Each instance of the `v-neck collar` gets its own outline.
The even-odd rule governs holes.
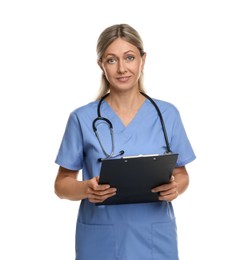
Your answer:
[[[144,101],[133,118],[127,126],[125,125],[124,124],[120,118],[108,103],[104,100],[101,106],[101,116],[108,118],[114,125],[114,121],[115,122],[115,126],[112,126],[116,129],[114,130],[120,132],[132,130],[133,127],[136,126],[138,121],[143,120],[143,112],[145,109],[146,104],[148,101],[148,99],[145,99]]]

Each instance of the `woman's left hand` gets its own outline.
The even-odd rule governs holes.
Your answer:
[[[173,171],[173,173],[170,182],[166,184],[161,185],[152,189],[152,192],[158,193],[159,195],[159,200],[162,201],[166,201],[170,202],[175,199],[186,190],[189,184],[189,178],[188,173],[185,167],[181,166],[182,167],[176,167]]]
[[[158,193],[159,195],[159,200],[163,201],[167,201],[169,202],[177,198],[179,194],[178,191],[178,185],[176,181],[174,176],[172,176],[170,182],[171,183],[161,185],[152,189],[152,192]]]

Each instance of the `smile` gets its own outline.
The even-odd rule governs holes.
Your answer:
[[[124,82],[128,81],[130,77],[120,77],[116,79],[119,81]]]

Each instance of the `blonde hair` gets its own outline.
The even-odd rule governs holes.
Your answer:
[[[106,28],[100,35],[97,42],[97,46],[96,48],[98,61],[101,61],[103,55],[105,51],[112,42],[118,38],[121,38],[125,40],[138,48],[141,55],[142,57],[144,54],[143,42],[137,31],[129,25],[127,24],[117,24]],[[102,73],[99,92],[96,99],[97,100],[109,92],[110,88],[109,82],[108,82],[102,71]],[[143,92],[145,92],[144,88],[143,79],[143,72],[142,72],[138,82],[139,90]]]

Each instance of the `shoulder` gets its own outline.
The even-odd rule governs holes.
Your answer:
[[[76,108],[70,112],[69,111],[68,122],[70,124],[79,124],[81,125],[90,123],[88,122],[92,120],[93,120],[93,118],[97,117],[97,111],[98,101],[94,101],[92,102],[91,102]]]
[[[72,112],[71,110],[71,115],[76,115],[74,116],[81,117],[83,115],[94,115],[92,114],[96,115],[97,111],[98,101],[92,101],[94,102],[90,102],[82,106],[75,108]]]
[[[179,111],[177,107],[172,103],[164,100],[153,98],[152,98],[158,107],[160,109],[161,113],[168,113],[178,115],[179,113]]]

